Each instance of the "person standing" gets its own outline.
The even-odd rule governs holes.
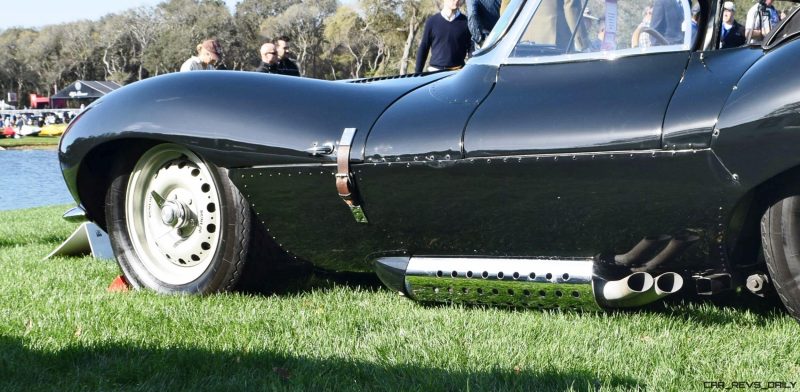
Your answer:
[[[720,31],[720,43],[719,48],[724,49],[738,47],[744,45],[746,41],[745,28],[735,20],[735,4],[731,1],[726,1],[723,5],[723,14],[722,23]]]
[[[216,39],[207,39],[196,46],[197,54],[189,58],[183,63],[180,69],[181,72],[201,70],[214,70],[216,62],[219,62],[222,50]]]
[[[632,35],[631,42],[631,47],[636,49],[636,47],[645,49],[652,46],[652,40],[649,34],[643,32],[650,28],[651,21],[652,17],[653,5],[649,5],[645,7],[643,14],[643,19],[634,31]]]
[[[276,45],[272,43],[264,43],[260,49],[261,63],[255,70],[255,72],[270,73],[280,73],[278,67],[278,59],[276,49]]]
[[[747,42],[753,44],[761,43],[766,36],[770,33],[775,26],[780,21],[780,17],[773,5],[773,0],[760,0],[750,8],[747,14],[745,26],[745,34]]]
[[[500,0],[466,0],[466,5],[468,16],[468,26],[475,49],[480,48],[498,20],[500,13]]]
[[[292,76],[300,76],[300,72],[296,62],[289,58],[289,39],[285,36],[279,37],[273,42],[275,46],[278,60],[277,65],[280,74]]]
[[[682,30],[682,26],[684,17],[683,12],[683,7],[681,2],[686,0],[656,0],[653,5],[652,15],[650,23],[651,28],[661,34],[666,40],[669,45],[682,44],[684,40],[684,34]]]
[[[432,72],[449,69],[457,69],[463,67],[470,46],[471,38],[466,17],[459,10],[462,0],[443,0],[441,12],[431,16],[426,21],[421,41],[417,53],[415,72],[419,73],[423,71],[429,52],[431,57],[427,71]]]

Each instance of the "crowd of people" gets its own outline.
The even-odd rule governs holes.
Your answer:
[[[76,113],[69,111],[60,111],[41,114],[24,113],[17,115],[5,115],[0,122],[0,125],[4,128],[14,128],[21,130],[24,125],[28,125],[35,126],[40,128],[48,124],[54,124],[69,123],[72,119],[76,117]]]
[[[506,0],[441,0],[441,11],[426,20],[417,53],[415,73],[460,69],[471,52],[481,48],[510,1]],[[747,11],[745,25],[740,24],[735,18],[736,6],[732,1],[724,1],[722,8],[719,48],[729,48],[760,43],[785,16],[785,12],[779,12],[773,5],[773,0],[760,0]],[[631,36],[631,48],[647,48],[654,45],[680,44],[683,40],[683,1],[691,5],[691,0],[654,0],[645,6],[641,21]],[[288,56],[288,38],[283,36],[263,44],[259,51],[261,62],[253,71],[267,73],[300,76],[299,66]],[[588,8],[579,1],[561,0],[564,8],[576,7],[583,8],[581,19],[584,27],[578,30],[584,33],[590,30],[592,24],[597,24],[596,37],[575,36],[573,44],[587,52],[611,49],[606,41],[605,28],[605,16],[599,18],[592,15]],[[222,53],[221,45],[215,39],[207,39],[196,47],[197,54],[188,59],[181,67],[181,71],[213,70]],[[691,9],[692,40],[697,34],[700,7],[696,3]],[[552,35],[553,26],[548,25],[538,29]],[[539,10],[538,13],[556,12],[555,5],[551,4],[555,10]],[[467,15],[462,14],[461,8],[465,4]],[[545,16],[542,20],[556,20]],[[562,11],[567,16],[575,13]],[[657,38],[659,42],[654,42],[653,35]],[[537,29],[532,29],[534,35]]]
[[[267,42],[262,45],[259,51],[261,62],[258,67],[253,70],[257,72],[295,76],[300,76],[300,71],[295,61],[289,57],[289,40],[286,36],[281,36],[272,41]],[[216,39],[207,39],[196,46],[196,54],[185,61],[180,68],[180,72],[203,70],[214,70],[222,55],[222,47]]]

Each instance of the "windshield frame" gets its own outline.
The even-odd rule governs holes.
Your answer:
[[[626,50],[610,51],[606,52],[580,53],[535,58],[531,57],[513,57],[512,53],[523,35],[527,29],[531,19],[543,0],[529,0],[522,4],[510,27],[506,27],[507,31],[492,48],[489,48],[479,56],[472,57],[466,64],[476,64],[497,66],[531,64],[565,63],[578,61],[609,60],[633,56],[672,52],[692,52],[695,43],[686,45],[686,39],[691,33],[686,25],[684,29],[684,44],[667,45],[647,51],[642,51],[635,48]],[[690,23],[691,18],[690,7],[683,6],[684,23]]]

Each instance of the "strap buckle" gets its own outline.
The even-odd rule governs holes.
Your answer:
[[[350,154],[352,142],[356,132],[356,128],[345,128],[340,141],[339,146],[336,150],[337,154],[337,173],[335,174],[336,186],[339,195],[348,206],[357,223],[369,223],[362,207],[360,206],[356,197],[356,190],[353,179],[350,172]]]

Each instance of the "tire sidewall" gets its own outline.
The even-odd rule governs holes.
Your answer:
[[[771,206],[762,219],[762,242],[765,258],[770,276],[778,294],[787,309],[800,322],[800,283],[797,278],[800,274],[800,196],[791,196],[777,202]]]
[[[160,280],[146,268],[139,254],[135,251],[128,228],[125,199],[130,176],[130,170],[117,170],[113,177],[110,187],[107,193],[105,209],[109,236],[119,265],[125,277],[133,287],[150,289],[162,293],[195,293],[204,294],[230,290],[239,278],[245,260],[249,242],[250,217],[246,202],[227,176],[227,171],[216,167],[208,162],[204,162],[207,166],[216,183],[220,198],[220,212],[219,239],[214,256],[206,269],[195,279],[184,284],[170,284]]]

